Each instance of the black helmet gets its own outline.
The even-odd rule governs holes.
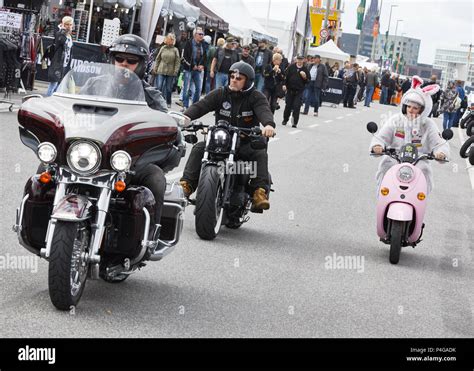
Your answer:
[[[247,80],[243,90],[248,90],[253,87],[254,82],[255,78],[255,74],[254,70],[251,65],[242,61],[240,61],[231,65],[231,66],[229,70],[229,76],[233,73],[237,73],[245,75],[247,78]],[[229,83],[230,81],[230,76],[229,78]]]
[[[120,36],[114,41],[109,49],[109,52],[111,56],[111,62],[115,64],[115,54],[120,53],[125,53],[133,55],[140,57],[140,61],[135,71],[136,74],[141,78],[143,78],[145,73],[147,59],[149,55],[149,49],[147,44],[145,40],[138,36],[133,34],[126,34]]]

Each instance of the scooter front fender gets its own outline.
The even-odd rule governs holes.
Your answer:
[[[400,202],[396,202],[391,204],[390,204],[387,215],[387,218],[392,220],[403,221],[409,221],[413,220],[413,206],[409,204]]]

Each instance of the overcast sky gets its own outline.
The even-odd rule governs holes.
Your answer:
[[[457,47],[461,44],[474,43],[474,0],[378,0],[379,6],[382,2],[381,27],[381,33],[386,33],[391,5],[399,5],[393,8],[389,34],[394,35],[397,20],[402,18],[403,22],[399,22],[398,34],[407,33],[403,36],[416,38],[421,40],[418,63],[434,64],[435,48],[449,46]],[[271,1],[270,18],[292,22],[296,7],[301,4],[303,0],[242,0],[250,11],[258,17],[266,17],[269,1]],[[342,17],[342,26],[343,32],[352,33],[359,33],[355,28],[357,21],[357,10],[360,0],[343,0],[344,6],[344,13]],[[368,9],[372,0],[366,0],[366,10]],[[230,6],[232,0],[227,0]]]

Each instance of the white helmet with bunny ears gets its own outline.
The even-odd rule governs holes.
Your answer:
[[[412,80],[412,85],[410,89],[403,95],[401,100],[402,108],[402,113],[406,115],[406,110],[408,102],[413,102],[418,104],[423,107],[423,108],[420,114],[423,118],[427,118],[432,109],[433,104],[431,96],[437,93],[440,89],[439,85],[435,84],[428,85],[422,89],[423,80],[418,76],[414,76]]]

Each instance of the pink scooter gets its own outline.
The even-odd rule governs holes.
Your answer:
[[[381,241],[390,245],[390,262],[395,265],[399,262],[401,247],[410,246],[414,247],[420,242],[424,226],[423,222],[427,203],[427,182],[422,170],[415,165],[421,160],[435,160],[434,155],[419,154],[415,144],[406,144],[399,150],[386,148],[383,153],[399,162],[387,171],[380,186],[377,207],[377,233]],[[374,135],[377,131],[377,124],[369,122],[366,129]],[[449,128],[442,132],[443,139],[448,140],[452,138],[453,133]],[[439,162],[448,162],[446,159]]]

